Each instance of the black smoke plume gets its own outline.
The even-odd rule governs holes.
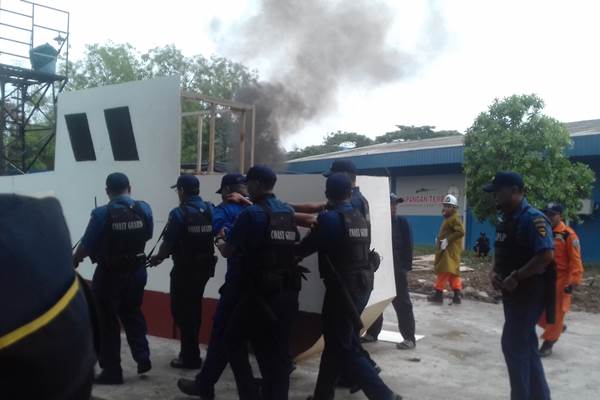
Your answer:
[[[298,131],[307,123],[335,111],[340,87],[348,86],[373,88],[400,80],[430,61],[443,48],[445,41],[445,29],[436,2],[428,1],[427,18],[418,49],[412,52],[401,51],[390,41],[389,34],[394,22],[395,13],[386,2],[379,0],[347,0],[333,1],[311,0],[262,0],[259,5],[259,12],[223,35],[220,44],[225,53],[244,62],[265,62],[271,66],[268,82],[261,82],[241,90],[236,95],[236,100],[256,105],[256,162],[280,166],[285,157],[281,144],[281,139]],[[233,129],[232,143],[237,143],[237,130]]]

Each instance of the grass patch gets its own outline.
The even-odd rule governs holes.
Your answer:
[[[416,256],[423,256],[427,255],[434,254],[435,250],[433,245],[428,245],[416,244],[418,245],[414,245],[413,251],[413,255]]]

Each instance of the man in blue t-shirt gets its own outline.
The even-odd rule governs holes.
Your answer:
[[[183,378],[178,380],[178,386],[181,391],[186,394],[200,397],[204,399],[213,399],[215,395],[215,386],[222,374],[228,362],[227,348],[224,334],[227,322],[239,299],[240,289],[239,268],[235,268],[236,257],[232,256],[227,259],[227,269],[223,286],[219,289],[220,297],[214,316],[211,334],[203,367],[193,380]],[[244,176],[237,173],[231,173],[223,176],[220,189],[216,192],[222,196],[222,203],[215,207],[212,215],[213,231],[217,242],[226,240],[239,214],[251,203],[248,199],[248,195]],[[246,348],[239,346],[240,350],[243,354],[238,358],[244,360],[243,355],[247,355]]]

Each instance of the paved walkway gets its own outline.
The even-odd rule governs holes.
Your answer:
[[[489,400],[509,398],[508,379],[500,347],[501,324],[503,320],[502,306],[465,300],[461,306],[439,306],[428,304],[422,296],[414,295],[417,333],[425,335],[414,351],[397,351],[393,344],[379,342],[367,346],[373,357],[383,368],[382,377],[392,388],[409,400],[442,399],[450,400],[457,399]],[[596,400],[600,398],[600,315],[573,312],[567,315],[568,331],[555,346],[553,357],[543,360],[554,400]],[[145,378],[135,376],[135,365],[131,359],[126,344],[122,345],[125,375],[125,385],[118,387],[96,387],[93,394],[96,398],[106,400],[138,400],[191,399],[178,392],[175,383],[179,377],[193,377],[194,373],[177,371],[168,367],[169,362],[178,352],[178,342],[151,337],[152,359],[155,367]],[[299,365],[297,370],[292,374],[290,400],[304,400],[313,390],[318,368],[318,356]],[[237,396],[231,371],[227,369],[217,388],[217,400],[235,400]],[[396,330],[395,315],[391,306],[385,313],[385,329]],[[366,399],[362,393],[351,395],[346,391],[339,390],[336,399],[343,400]]]

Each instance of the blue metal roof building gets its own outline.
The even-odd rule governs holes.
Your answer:
[[[287,168],[290,172],[301,173],[321,173],[327,170],[335,158],[351,159],[355,164],[361,175],[389,176],[390,180],[390,189],[407,200],[400,207],[399,212],[406,216],[412,225],[416,244],[432,244],[442,221],[440,213],[441,207],[437,199],[449,191],[464,197],[464,176],[461,171],[464,157],[463,136],[456,136],[416,141],[380,144],[293,160],[287,162]],[[590,120],[565,124],[573,140],[573,145],[569,150],[569,157],[575,161],[586,162],[600,178],[600,120]],[[596,246],[595,240],[600,234],[600,220],[595,204],[600,204],[600,181],[594,188],[591,203],[591,214],[583,216],[583,223],[573,226],[580,236],[583,255],[586,262],[600,262],[600,246]],[[481,223],[468,211],[468,203],[463,215],[467,231],[465,247],[472,248],[480,232],[486,232],[489,238],[494,238],[494,228],[487,223]]]

